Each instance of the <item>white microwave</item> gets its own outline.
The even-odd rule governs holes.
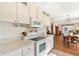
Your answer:
[[[37,18],[31,18],[31,27],[42,27],[41,21]]]

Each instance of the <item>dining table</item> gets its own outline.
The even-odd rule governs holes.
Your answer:
[[[69,36],[63,36],[63,45],[69,48],[70,44],[76,45],[76,49],[77,49],[77,45],[79,41],[79,37],[77,36],[72,35],[74,36],[67,35]]]

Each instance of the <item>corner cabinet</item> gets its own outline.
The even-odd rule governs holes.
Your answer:
[[[25,24],[30,24],[30,20],[29,13],[29,3],[26,2],[25,4],[21,2],[18,2],[17,5],[17,14],[16,12],[17,18],[17,22]]]
[[[16,2],[1,2],[0,5],[0,19],[1,21],[5,21],[14,22],[16,19]]]
[[[50,20],[49,16],[47,16],[43,14],[42,15],[43,17],[42,18],[43,20],[42,21],[44,26],[50,26]]]

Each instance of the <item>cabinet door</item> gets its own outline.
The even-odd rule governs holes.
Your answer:
[[[16,49],[18,50],[11,51],[11,52],[4,55],[5,56],[22,56],[22,49]]]
[[[34,56],[34,44],[30,44],[32,45],[25,46],[23,49],[23,56]]]
[[[16,3],[14,2],[1,2],[0,5],[0,20],[4,21],[8,21],[13,22],[16,20]]]
[[[51,24],[49,16],[47,16],[47,21],[46,19],[47,26],[51,26]]]
[[[21,3],[17,3],[17,19],[19,23],[30,24],[29,13],[29,4],[28,3],[24,4],[20,2]]]
[[[23,47],[23,51],[22,49],[23,53],[23,56],[28,56],[28,51],[29,53],[28,48],[28,46]]]
[[[29,50],[28,55],[29,56],[34,56],[34,52],[35,54],[34,49],[34,43],[32,43],[28,48],[28,52]]]
[[[44,25],[49,26],[50,26],[49,17],[48,16],[44,16]]]
[[[36,18],[37,17],[36,13],[37,15],[37,9],[36,5],[35,5],[32,3],[30,3],[30,17],[32,18]]]
[[[42,19],[43,21],[42,16],[42,9],[39,7],[37,7],[37,17],[38,19],[41,23],[42,25]]]
[[[54,36],[49,36],[49,40],[50,46],[50,51],[53,47],[53,38],[52,37]]]
[[[48,37],[47,38],[46,44],[48,45],[46,45],[47,47],[47,54],[53,47],[53,36],[50,36]]]
[[[47,49],[45,50],[47,50],[46,52],[47,54],[50,50],[50,43],[49,38],[47,38],[46,45]]]
[[[38,16],[41,20],[42,16],[42,9],[39,7],[37,7],[37,18]]]
[[[42,16],[42,20],[43,18],[42,22],[44,26],[50,26],[51,22],[50,24],[50,17],[46,15],[44,11],[43,10]]]
[[[46,21],[47,23],[46,19],[47,21],[46,15],[43,14],[42,17],[43,15],[42,20],[43,18],[42,22],[45,27],[47,25]]]

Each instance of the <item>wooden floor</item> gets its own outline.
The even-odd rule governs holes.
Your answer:
[[[72,45],[68,48],[68,47],[63,46],[63,39],[62,35],[56,35],[55,38],[55,43],[53,44],[55,44],[54,48],[61,51],[66,52],[73,55],[79,55],[79,44],[77,45],[77,49],[76,51],[76,47]]]

